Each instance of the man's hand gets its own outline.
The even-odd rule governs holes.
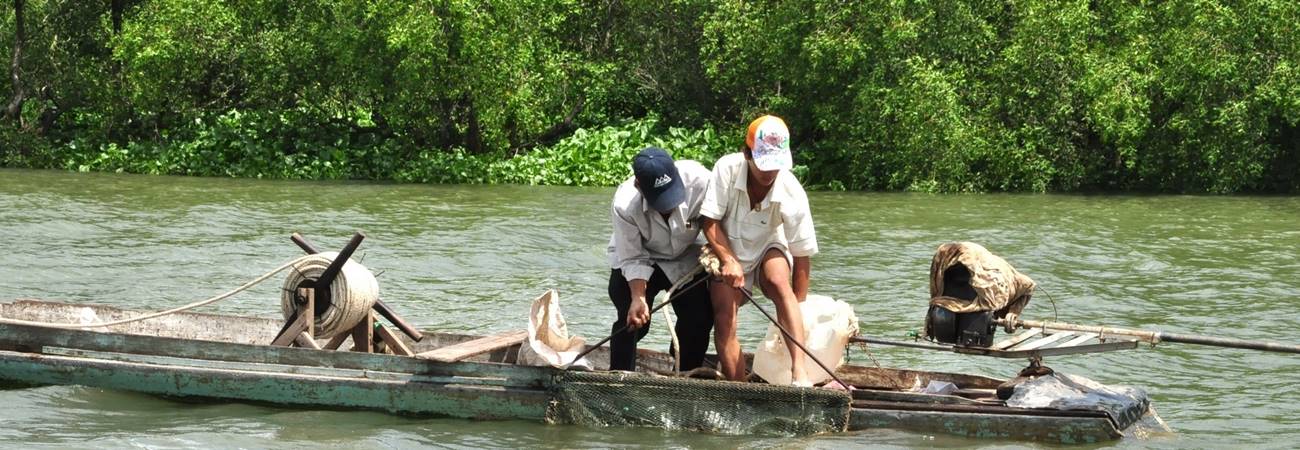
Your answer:
[[[644,298],[635,298],[631,303],[627,318],[627,325],[630,330],[637,330],[649,322],[650,318],[649,308]]]
[[[745,282],[743,269],[733,253],[722,225],[716,220],[704,217],[702,230],[711,247],[721,264],[720,275],[725,283],[737,289],[743,289]]]
[[[739,289],[744,288],[745,284],[743,269],[738,261],[733,258],[723,262],[720,274],[724,282],[733,287]]]

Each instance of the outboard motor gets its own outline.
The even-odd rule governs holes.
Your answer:
[[[926,320],[926,335],[932,340],[942,343],[976,347],[987,347],[992,345],[996,328],[993,311],[982,311],[962,313],[956,313],[937,305],[930,305]],[[963,265],[958,262],[943,272],[943,288],[941,295],[974,302],[977,293],[970,285],[971,272]]]
[[[995,319],[1018,315],[1029,302],[1035,283],[1028,277],[1018,272],[1005,261],[978,244],[967,242],[941,244],[933,259],[930,270],[930,303],[926,318],[926,335],[930,340],[942,343],[973,347],[987,347],[993,344],[996,327]]]

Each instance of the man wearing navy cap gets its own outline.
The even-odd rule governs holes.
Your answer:
[[[665,150],[649,146],[638,153],[632,162],[633,176],[618,187],[612,203],[612,219],[613,231],[607,251],[612,270],[608,286],[609,296],[619,315],[611,327],[614,332],[628,324],[628,331],[615,335],[611,342],[610,370],[634,370],[636,363],[636,344],[647,332],[651,318],[649,313],[655,296],[692,271],[698,263],[700,248],[706,242],[700,234],[699,213],[712,173],[698,162],[688,160],[674,161]],[[702,365],[713,323],[712,306],[706,283],[699,283],[681,292],[671,305],[678,318],[675,328],[680,347],[680,370],[690,370]]]

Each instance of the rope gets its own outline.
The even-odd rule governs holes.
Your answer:
[[[76,329],[105,327],[118,325],[140,321],[177,313],[211,304],[225,299],[250,288],[281,272],[315,255],[307,255],[288,262],[242,285],[235,289],[208,299],[171,309],[120,320],[90,324],[56,323],[0,318],[0,323],[58,328]]]
[[[674,372],[681,372],[681,367],[680,363],[681,357],[681,350],[679,340],[675,330],[675,317],[666,309],[664,309],[665,322],[668,326],[672,347],[674,351],[673,355],[674,359]],[[701,270],[701,266],[697,265],[695,269],[677,279],[669,289],[666,294],[668,298],[672,298],[682,285],[693,278]]]
[[[673,352],[674,363],[673,368],[674,373],[682,371],[680,362],[681,358],[681,352],[679,339],[675,331],[676,319],[670,309],[664,309],[662,310],[669,332],[671,345]]]
[[[315,317],[314,331],[315,337],[326,339],[348,331],[367,316],[379,297],[378,284],[373,274],[361,264],[349,259],[329,287],[330,291],[331,306],[323,313]],[[299,263],[294,265],[295,270],[286,277],[282,291],[281,306],[285,320],[292,320],[297,314],[295,299],[297,287],[309,279],[316,279],[321,276],[337,256],[338,252],[324,252],[303,257]]]

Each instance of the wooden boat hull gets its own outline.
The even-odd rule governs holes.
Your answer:
[[[462,362],[440,362],[401,356],[266,346],[279,324],[274,320],[202,314],[179,314],[129,325],[105,332],[0,324],[0,383],[80,385],[164,395],[245,401],[314,408],[352,408],[475,419],[512,419],[555,422],[547,407],[555,406],[565,372],[556,369],[512,364],[518,345]],[[1098,412],[1020,409],[992,406],[961,397],[906,392],[914,382],[950,381],[965,389],[992,389],[1000,380],[970,375],[846,366],[837,374],[862,389],[841,404],[825,402],[826,417],[844,416],[844,420],[827,422],[841,430],[892,428],[975,437],[990,437],[1071,443],[1094,442],[1118,438],[1133,423]],[[0,317],[67,323],[92,314],[98,322],[133,315],[110,307],[26,301],[0,304]],[[704,380],[666,379],[662,382],[646,377],[639,383],[696,386],[718,394],[719,400],[747,395],[746,384]],[[463,335],[429,333],[431,337],[411,345],[420,351],[474,338]],[[651,369],[672,364],[659,352],[642,351],[641,365]],[[640,401],[630,389],[624,402]],[[599,366],[607,353],[592,353]],[[791,412],[792,421],[808,412]],[[631,417],[626,423],[637,423],[644,418]],[[733,432],[727,429],[706,429],[715,432]]]

